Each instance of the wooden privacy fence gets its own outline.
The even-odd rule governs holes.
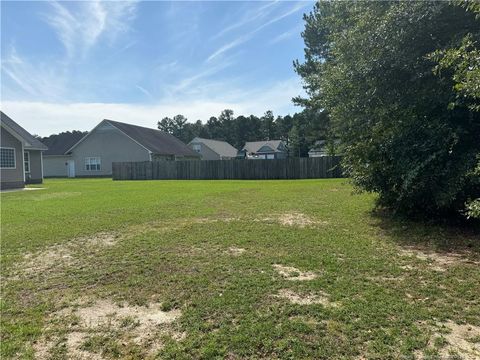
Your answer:
[[[328,156],[315,158],[294,158],[267,160],[207,160],[173,161],[119,162],[113,162],[113,180],[126,180],[179,179],[184,180],[205,179],[291,179],[326,178],[337,178],[342,177],[342,171],[340,166],[341,156]]]

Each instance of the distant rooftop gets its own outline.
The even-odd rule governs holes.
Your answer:
[[[221,156],[226,157],[230,157],[235,158],[238,152],[237,149],[225,141],[209,139],[202,138],[196,137],[188,144],[197,143],[202,143]]]
[[[281,152],[286,150],[282,148],[283,141],[281,140],[265,140],[267,141],[262,141],[246,142],[243,148],[243,150],[245,150],[249,153],[253,153],[264,152],[259,150],[265,147],[269,147],[276,152]]]

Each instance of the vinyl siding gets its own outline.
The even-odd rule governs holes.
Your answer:
[[[112,163],[126,161],[146,161],[150,160],[150,154],[147,150],[116,128],[106,123],[95,129],[79,144],[72,150],[71,159],[75,160],[75,173],[77,177],[88,176],[111,176],[112,172]],[[98,171],[87,171],[85,168],[85,157],[101,157],[101,169]]]
[[[215,152],[204,144],[200,142],[192,142],[188,145],[193,151],[193,145],[200,145],[201,147],[199,154],[201,155],[201,159],[204,160],[221,160],[220,155]]]
[[[1,139],[0,146],[2,147],[13,148],[15,149],[15,153],[16,169],[0,169],[1,187],[3,188],[20,187],[24,187],[24,171],[23,160],[22,143],[2,127],[1,130]]]
[[[30,156],[30,173],[31,174],[27,174],[26,179],[27,183],[42,183],[43,180],[42,175],[42,152],[38,150],[25,150],[29,152]]]
[[[44,173],[44,177],[67,177],[67,169],[66,162],[72,157],[68,156],[59,156],[55,155],[45,156],[44,154],[43,159]]]

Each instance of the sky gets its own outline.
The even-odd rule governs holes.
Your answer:
[[[235,115],[261,115],[269,109],[276,115],[287,115],[302,110],[292,104],[291,98],[303,93],[302,84],[292,65],[295,59],[303,60],[304,45],[301,33],[304,27],[303,14],[312,10],[314,2],[262,1],[159,2],[79,1],[41,1],[25,2],[1,1],[1,109],[30,132],[43,136],[70,130],[90,130],[104,118],[155,128],[157,120],[180,113],[193,122],[200,119],[204,122],[227,108],[234,110]]]

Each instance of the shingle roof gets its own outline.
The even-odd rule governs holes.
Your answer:
[[[188,144],[197,143],[203,143],[218,154],[223,157],[236,157],[238,150],[227,142],[218,140],[207,139],[198,137],[196,137]]]
[[[282,142],[282,140],[267,140],[269,141],[264,141],[246,142],[243,148],[245,150],[249,153],[257,153],[262,147],[267,146],[271,148],[276,152],[282,152],[284,151],[278,149],[280,145]]]
[[[36,150],[47,150],[47,148],[44,144],[34,137],[27,131],[8,116],[2,111],[0,111],[1,124],[7,126],[5,127],[12,131],[19,137],[23,140],[24,146],[25,149]]]
[[[200,155],[191,149],[181,141],[175,137],[167,133],[154,129],[119,122],[106,119],[106,121],[120,130],[128,136],[153,153],[153,154],[166,155],[187,156],[200,157]]]
[[[44,139],[48,146],[48,150],[43,153],[47,156],[52,155],[63,155],[74,145],[82,139],[86,134],[80,131],[75,131],[70,133],[62,133],[61,135],[53,137],[52,139],[46,140]]]

